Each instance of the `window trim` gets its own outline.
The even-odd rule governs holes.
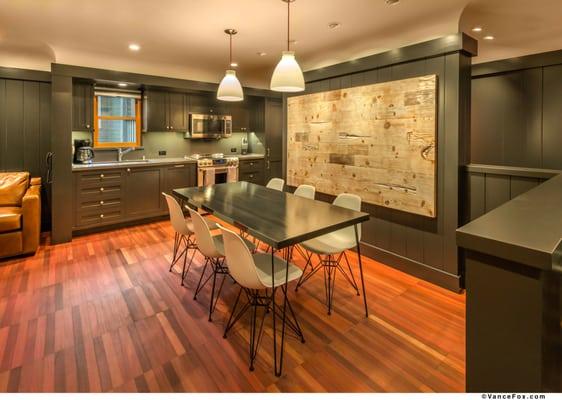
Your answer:
[[[98,116],[98,98],[102,94],[94,95],[93,108],[94,123],[93,138],[93,148],[106,148],[129,147],[141,147],[141,123],[142,119],[141,114],[141,99],[135,99],[135,117]],[[136,121],[136,142],[117,142],[99,143],[99,136],[98,123],[99,119],[108,120],[132,120]]]

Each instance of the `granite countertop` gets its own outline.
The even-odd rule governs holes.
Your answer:
[[[86,171],[106,169],[139,167],[143,167],[157,165],[196,163],[197,160],[189,157],[185,158],[157,158],[142,160],[123,160],[122,162],[112,161],[94,162],[90,164],[72,164],[72,171]],[[237,155],[239,154],[231,155],[225,154],[225,157],[230,157],[234,156],[239,158],[241,160],[246,160],[264,158],[263,154],[250,153],[245,155]]]

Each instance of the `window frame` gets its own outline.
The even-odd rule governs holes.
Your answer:
[[[141,99],[135,99],[135,117],[129,117],[125,116],[121,117],[117,116],[98,116],[98,97],[104,94],[95,94],[93,104],[94,129],[93,130],[93,148],[108,148],[131,147],[141,147],[141,124],[142,120],[141,113],[142,106]],[[135,134],[136,138],[136,142],[99,142],[99,119],[106,120],[118,120],[135,121],[136,130]]]

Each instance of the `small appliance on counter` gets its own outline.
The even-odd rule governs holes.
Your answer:
[[[74,142],[74,158],[73,162],[77,164],[88,164],[93,162],[94,156],[94,151],[91,145],[91,141],[87,139],[83,140],[77,139]]]
[[[241,153],[242,155],[246,155],[248,152],[248,140],[247,136],[245,136],[242,138],[241,145]]]

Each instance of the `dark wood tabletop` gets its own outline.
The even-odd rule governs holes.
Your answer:
[[[174,189],[173,193],[179,198],[192,205],[208,211],[225,221],[245,230],[253,236],[277,249],[283,248],[346,227],[355,225],[369,220],[369,214],[351,210],[320,201],[303,198],[292,194],[270,189],[263,186],[242,181],[201,187],[182,188]]]

